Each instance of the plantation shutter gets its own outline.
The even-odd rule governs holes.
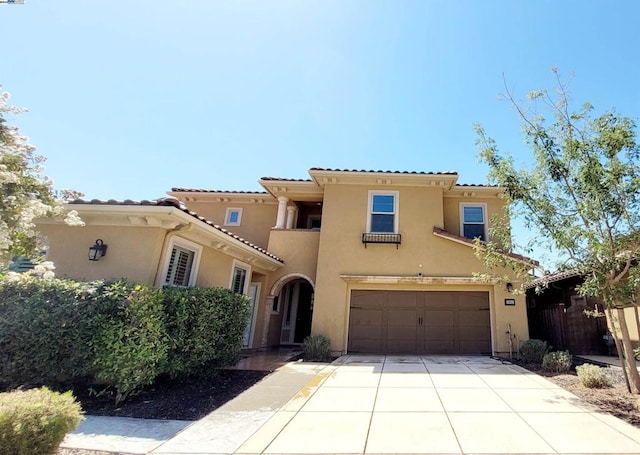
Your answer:
[[[172,251],[166,278],[165,283],[169,285],[180,286],[188,286],[189,284],[194,256],[194,252],[175,246]]]
[[[232,293],[243,293],[245,285],[246,275],[246,270],[235,266],[232,287]]]

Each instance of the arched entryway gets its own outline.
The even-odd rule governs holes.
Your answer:
[[[309,282],[304,279],[296,279],[289,282],[283,286],[279,296],[282,307],[282,319],[280,343],[282,345],[303,343],[304,338],[311,334],[311,328],[313,309],[314,293],[313,288]]]
[[[270,339],[281,345],[293,345],[302,343],[305,338],[310,335],[313,315],[314,293],[314,287],[310,278],[302,274],[296,273],[281,277],[272,287],[271,292],[273,299],[272,312],[270,318]]]

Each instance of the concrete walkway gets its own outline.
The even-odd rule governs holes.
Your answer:
[[[485,357],[345,356],[330,365],[299,363],[289,363],[261,382],[203,419],[190,425],[165,442],[159,441],[150,453],[158,455],[229,454],[369,454],[402,453],[492,454],[523,453],[552,454],[593,454],[640,453],[640,430],[618,419],[595,411],[576,397],[543,378],[518,367]],[[139,453],[122,446],[120,452]]]

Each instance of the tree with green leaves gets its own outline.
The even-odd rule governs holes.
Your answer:
[[[560,268],[577,270],[585,279],[578,291],[581,296],[602,299],[606,317],[628,377],[627,383],[631,392],[640,394],[640,376],[637,370],[624,308],[635,304],[640,284],[640,150],[636,138],[636,126],[633,119],[619,115],[613,110],[597,115],[589,103],[574,111],[570,109],[567,88],[554,68],[557,86],[553,92],[543,90],[530,92],[528,102],[519,103],[508,89],[505,96],[515,109],[522,123],[525,143],[532,152],[532,164],[525,166],[517,165],[513,157],[500,153],[495,141],[489,137],[481,126],[476,126],[480,160],[488,165],[490,181],[504,188],[508,211],[507,216],[521,215],[527,227],[538,234],[533,242],[541,242],[561,253],[564,258]],[[519,264],[508,264],[510,258],[503,254],[513,249],[507,223],[493,222],[490,245],[478,245],[476,251],[489,267],[511,265],[524,283],[533,277]]]
[[[0,271],[5,270],[12,257],[38,258],[42,249],[35,226],[35,219],[52,216],[63,217],[69,225],[83,225],[75,211],[65,212],[62,206],[64,200],[76,197],[80,194],[72,191],[64,191],[59,194],[54,191],[52,181],[42,174],[43,157],[36,155],[34,146],[30,144],[28,138],[20,133],[18,128],[7,123],[7,116],[13,116],[24,112],[23,108],[8,105],[9,92],[2,92],[0,96]]]

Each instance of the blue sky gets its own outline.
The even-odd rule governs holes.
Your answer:
[[[507,103],[498,99],[505,75],[509,87],[521,98],[530,90],[554,86],[551,67],[557,66],[569,83],[576,106],[589,100],[600,112],[615,106],[622,115],[640,118],[640,36],[637,25],[640,9],[638,2],[552,1],[220,1],[204,0],[109,2],[27,0],[24,5],[0,5],[0,32],[4,39],[0,59],[0,84],[13,95],[11,102],[30,110],[13,120],[47,158],[45,173],[54,179],[57,188],[75,188],[90,198],[142,199],[160,197],[173,186],[236,190],[260,190],[257,180],[263,176],[306,178],[309,167],[435,171],[458,170],[461,183],[486,183],[487,168],[477,162],[473,124],[480,121],[502,149],[525,161],[527,156],[516,115]],[[523,241],[528,233],[517,231]]]

